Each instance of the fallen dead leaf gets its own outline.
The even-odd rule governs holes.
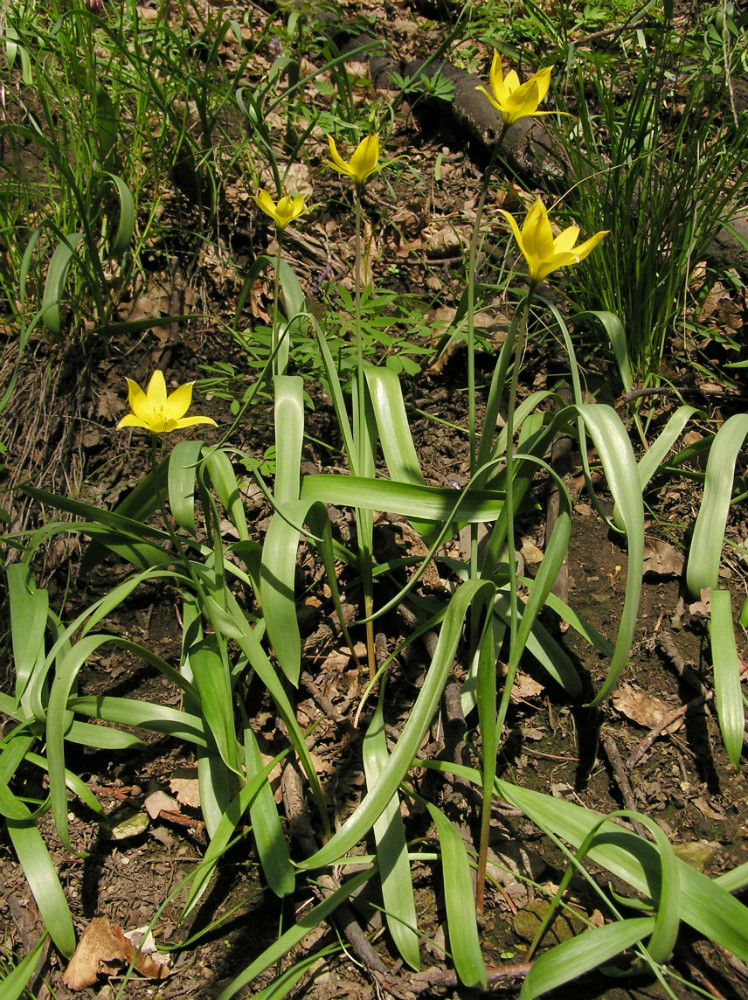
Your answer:
[[[124,949],[121,942],[114,932],[107,917],[95,917],[87,926],[63,975],[63,982],[72,990],[80,990],[95,983],[99,974],[109,974],[125,962]]]
[[[544,555],[543,551],[529,538],[522,538],[521,553],[527,565],[536,565],[542,562]]]
[[[129,939],[118,925],[112,926],[107,917],[95,917],[87,926],[63,975],[63,981],[70,990],[81,990],[95,983],[99,975],[113,975],[123,966],[133,964],[136,971],[146,978],[161,979],[171,975],[172,971],[164,960],[157,960],[143,948],[137,957],[138,945]],[[144,932],[143,928],[130,932],[134,937],[137,933],[142,937]],[[146,939],[149,949],[152,945],[152,937],[149,943]]]
[[[162,979],[172,974],[167,954],[158,953],[151,930],[146,926],[123,932],[119,926],[114,926],[114,932],[123,944],[128,964],[134,961],[134,968],[143,976],[150,979]]]
[[[149,815],[152,820],[156,819],[162,810],[169,811],[179,811],[179,806],[178,801],[162,790],[158,790],[147,796],[144,802],[144,806]]]
[[[175,795],[177,800],[181,805],[197,809],[201,804],[198,779],[196,770],[187,768],[175,771],[169,783],[170,790]]]
[[[615,709],[630,720],[647,729],[653,729],[659,726],[665,716],[672,712],[673,707],[655,696],[636,689],[626,684],[621,684],[613,695],[611,700]],[[667,733],[673,733],[679,728],[684,720],[680,717],[663,731]]]
[[[645,540],[643,574],[652,574],[660,576],[682,576],[684,565],[684,553],[670,544],[658,538],[649,538]]]
[[[689,613],[696,617],[710,618],[710,602],[711,588],[705,588],[700,591],[700,600],[689,605]]]
[[[518,671],[512,691],[513,696],[523,699],[535,698],[541,695],[544,690],[544,686],[526,674]]]

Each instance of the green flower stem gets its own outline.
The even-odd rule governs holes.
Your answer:
[[[522,306],[523,312],[518,325],[515,347],[515,355],[508,395],[506,425],[506,488],[505,507],[507,514],[507,539],[510,599],[510,657],[515,644],[518,624],[517,570],[514,556],[515,550],[513,479],[514,466],[513,449],[515,406],[520,365],[526,342],[530,307],[537,286],[537,282],[531,282],[527,296]],[[497,732],[500,737],[514,678],[507,675],[499,713]]]
[[[355,224],[354,327],[356,350],[356,382],[353,394],[354,449],[355,474],[364,476],[374,472],[369,468],[368,453],[369,448],[366,412],[366,394],[361,316],[361,279],[363,261],[362,238],[361,184],[355,184],[354,189]],[[375,679],[377,669],[375,651],[373,616],[372,536],[373,530],[372,512],[359,509],[356,513],[359,557],[366,635],[367,657],[370,681]]]
[[[272,331],[271,338],[271,350],[273,361],[272,371],[274,375],[284,375],[288,365],[280,363],[280,342],[279,338],[280,316],[279,294],[280,288],[280,268],[282,260],[282,247],[283,229],[277,228],[277,244],[274,279]]]
[[[531,282],[527,296],[519,307],[522,311],[517,324],[513,366],[508,395],[506,425],[505,492],[505,507],[507,519],[506,538],[509,580],[510,617],[509,668],[505,678],[496,723],[490,745],[485,741],[483,751],[492,760],[494,771],[496,758],[516,672],[516,666],[513,654],[516,643],[518,624],[517,570],[515,552],[513,477],[514,467],[513,444],[517,389],[520,365],[526,342],[530,307],[536,288],[536,282]],[[490,799],[483,804],[477,869],[476,898],[476,911],[483,914],[491,810]]]
[[[475,473],[477,464],[476,391],[475,362],[475,286],[478,251],[480,240],[480,228],[491,176],[508,126],[504,124],[499,137],[492,150],[489,162],[484,172],[469,249],[467,281],[467,362],[468,396],[469,466],[471,480]],[[477,575],[477,524],[471,526],[471,543],[470,570],[471,576]]]

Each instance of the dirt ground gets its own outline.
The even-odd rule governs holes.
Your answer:
[[[646,570],[636,643],[616,694],[597,711],[575,705],[529,661],[521,666],[499,764],[501,776],[603,813],[630,807],[655,818],[682,857],[710,876],[731,869],[748,857],[748,762],[735,771],[724,753],[712,704],[706,609],[685,592],[682,547],[699,502],[688,479],[668,478],[650,491]],[[48,947],[33,993],[37,997],[212,998],[311,903],[308,889],[281,903],[264,888],[250,837],[233,847],[196,911],[180,924],[180,885],[203,854],[207,836],[188,788],[195,763],[188,746],[145,733],[145,751],[112,754],[71,747],[67,766],[84,777],[108,815],[104,823],[78,802],[70,800],[72,844],[87,856],[73,857],[57,843],[49,814],[42,821],[79,932],[97,915],[127,930],[153,921],[158,945],[172,949],[173,974],[160,982],[134,978],[118,993],[121,976],[100,977],[97,986],[75,994],[60,979],[65,963]],[[113,508],[147,469],[147,449],[139,438],[113,429],[126,407],[125,375],[143,382],[157,366],[175,386],[227,362],[235,366],[239,393],[252,377],[247,358],[221,327],[234,310],[242,273],[273,237],[239,183],[226,183],[212,243],[166,242],[152,249],[151,275],[138,307],[201,314],[195,322],[150,331],[132,343],[93,344],[58,355],[41,340],[26,360],[8,419],[11,434],[4,476]],[[379,178],[367,188],[365,209],[373,219],[373,280],[400,293],[459,298],[461,274],[443,233],[469,231],[483,164],[481,148],[399,108],[387,155],[406,155],[417,167],[441,157],[441,181],[424,195],[407,176],[391,187]],[[299,607],[305,642],[297,711],[303,729],[317,723],[310,740],[326,795],[342,818],[354,808],[364,790],[352,721],[364,684],[342,640],[325,596]],[[537,886],[558,882],[565,868],[563,856],[529,822],[509,809],[496,809],[491,848],[501,892],[492,889],[481,933],[486,965],[510,971],[490,988],[499,995],[517,996],[521,981],[510,974],[523,960],[545,905]],[[572,452],[566,475],[575,511],[568,567],[569,598],[575,609],[608,637],[615,637],[625,581],[625,551],[597,517],[583,488],[580,457]],[[414,379],[404,379],[416,446],[426,477],[436,484],[459,483],[466,469],[465,427],[465,355],[458,349]],[[315,201],[332,196],[333,206],[319,211],[301,240],[288,239],[285,250],[310,294],[328,257],[340,282],[350,282],[352,225],[343,184],[315,162]],[[676,997],[707,995],[733,1000],[748,998],[748,967],[684,930],[671,965],[686,982],[669,982]],[[150,646],[170,663],[179,664],[181,635],[177,596],[155,582],[138,590],[106,626]],[[134,696],[178,707],[180,692],[155,672],[119,652],[90,660],[80,676],[80,693]],[[54,603],[67,599],[66,614],[89,603],[125,571],[111,561],[80,577],[80,545],[59,542],[39,567]],[[41,933],[39,914],[7,840],[0,841],[0,915],[5,947],[23,955]],[[313,968],[291,995],[316,1000],[381,997],[381,988],[351,955],[344,951]],[[445,968],[442,903],[432,869],[413,870],[425,965]],[[388,734],[396,740],[419,688],[429,652],[422,645],[394,664],[388,687]],[[667,995],[655,979],[618,980],[596,973],[552,996],[580,1000],[656,1000]],[[478,804],[470,791],[414,770],[412,784],[464,828],[477,834]],[[335,433],[330,401],[310,386],[315,401],[304,456],[307,471],[335,467],[335,452],[320,445]],[[433,30],[412,7],[392,3],[387,39],[420,55]],[[261,403],[236,430],[232,442],[261,461],[272,440],[271,414]],[[275,754],[281,737],[271,705],[251,679],[244,694],[264,753]],[[724,418],[744,404],[740,390],[715,396],[674,356],[672,374],[693,389],[713,419]],[[523,393],[553,384],[553,344],[539,338],[529,345],[523,373]],[[380,915],[365,893],[356,902],[356,914],[387,970],[398,971]],[[588,391],[628,413],[610,370],[584,355]],[[563,639],[591,694],[604,676],[604,665],[569,631]],[[414,546],[403,521],[383,518],[375,526],[376,556]],[[499,301],[487,313],[480,377],[485,381],[507,320]],[[173,232],[194,231],[198,208],[176,187],[165,207]],[[528,573],[544,534],[544,512],[524,517],[519,532]],[[199,410],[228,427],[231,401],[198,382]],[[8,506],[13,527],[37,524],[42,513],[15,491]],[[588,884],[574,880],[568,900],[594,922],[598,903]],[[248,516],[260,538],[271,512],[261,493],[247,493]],[[412,806],[406,825],[409,838],[428,842],[433,835],[427,815]],[[722,572],[738,607],[745,591],[744,566],[727,561]],[[395,612],[378,625],[388,649],[396,647],[408,624]],[[427,751],[436,755],[454,750],[440,720],[434,720]],[[339,939],[339,930],[327,925],[287,961]],[[421,996],[478,996],[446,979]],[[262,321],[270,288],[257,287],[248,324]],[[556,920],[545,945],[578,931],[572,917]],[[650,403],[654,421],[665,420],[673,398],[664,394]],[[443,593],[450,582],[436,572],[424,582],[425,593]],[[733,512],[730,529],[737,540],[748,535],[742,510]],[[342,579],[344,602],[358,615],[358,593]],[[146,800],[160,790],[172,798],[151,815]],[[299,573],[311,583],[315,563],[302,552]],[[272,982],[280,969],[253,983],[251,995]],[[344,511],[331,512],[342,535],[349,525]],[[545,625],[558,634],[560,624],[549,615]],[[1,674],[8,684],[12,666],[4,661]],[[122,306],[123,320],[139,299]],[[29,781],[28,795],[43,792]]]

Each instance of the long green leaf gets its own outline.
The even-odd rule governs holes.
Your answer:
[[[492,600],[496,588],[489,581],[471,580],[461,585],[452,597],[447,608],[434,655],[421,689],[401,735],[374,787],[369,790],[361,803],[323,847],[304,863],[303,867],[310,869],[331,865],[353,848],[369,831],[387,806],[412,764],[427,728],[431,722],[448,677],[461,636],[465,616],[470,608],[476,621]]]
[[[748,942],[744,930],[748,925],[748,909],[721,887],[715,880],[711,880],[683,861],[677,859],[680,888],[680,918],[706,937],[739,957],[743,961],[748,961]],[[595,844],[589,853],[590,859],[604,867],[647,896],[656,896],[661,877],[659,856],[655,846],[609,821],[604,821]],[[574,846],[579,846],[590,832],[600,824],[600,818],[586,808],[497,779],[496,786],[499,796],[521,810],[542,829],[551,832]],[[471,771],[473,781],[480,782],[478,771]]]
[[[229,1000],[241,989],[268,968],[284,958],[309,932],[313,930],[338,908],[342,902],[349,898],[375,874],[377,869],[373,868],[358,873],[347,880],[344,884],[311,910],[303,915],[296,922],[256,959],[239,974],[218,996],[216,1000]]]
[[[59,335],[61,331],[60,303],[62,299],[64,286],[70,266],[75,255],[76,248],[86,236],[83,232],[75,232],[67,235],[57,246],[50,261],[44,288],[42,306],[42,319],[44,324],[51,333]]]
[[[15,698],[20,701],[35,668],[44,655],[44,643],[49,601],[47,591],[37,589],[25,565],[17,563],[9,565],[6,569],[15,679]]]
[[[712,589],[710,604],[710,632],[715,698],[720,729],[726,752],[733,766],[738,768],[742,751],[745,726],[745,717],[740,678],[741,664],[736,645],[730,595],[728,591]]]
[[[42,936],[34,947],[5,977],[2,984],[4,1000],[18,1000],[34,973],[46,936]]]
[[[54,865],[39,831],[33,822],[7,819],[7,828],[17,856],[35,899],[46,929],[60,952],[69,958],[75,949],[75,935],[71,914]]]
[[[275,433],[278,462],[273,500],[277,508],[268,527],[261,563],[261,599],[265,614],[269,638],[280,666],[291,683],[297,687],[301,668],[301,641],[296,613],[294,585],[299,538],[298,524],[303,521],[308,504],[299,504],[300,468],[304,424],[303,383],[301,378],[294,376],[276,376],[274,380],[275,398]]]
[[[228,664],[220,648],[215,636],[206,636],[191,645],[188,650],[188,661],[199,696],[200,709],[205,721],[206,727],[217,747],[222,760],[229,769],[241,776],[242,769],[235,729],[231,682]]]
[[[626,537],[628,557],[624,602],[614,651],[606,677],[591,705],[596,705],[603,701],[613,690],[624,667],[636,630],[642,582],[644,547],[644,512],[635,459],[629,439],[621,420],[612,408],[606,405],[581,404],[567,409],[578,413],[590,433],[598,452],[614,502],[619,510]]]
[[[193,536],[196,536],[195,511],[195,485],[197,470],[205,445],[203,441],[188,439],[177,443],[168,458],[168,489],[169,505],[172,515],[179,526]],[[151,487],[152,495],[156,491]]]
[[[71,698],[68,703],[70,710],[113,724],[145,729],[204,747],[208,745],[204,724],[198,716],[176,709],[148,702],[114,696],[95,696],[89,695]]]
[[[400,808],[400,800],[397,790],[373,825],[384,907],[388,928],[402,958],[415,970],[419,969],[420,961],[415,903],[407,847]],[[385,769],[389,755],[387,748],[382,707],[384,686],[383,682],[377,706],[363,740],[363,764],[368,788],[374,787],[381,772]]]
[[[245,716],[244,735],[246,772],[248,781],[259,775],[263,778],[256,795],[250,800],[249,807],[254,838],[264,875],[271,890],[281,898],[292,893],[295,887],[294,870],[291,863],[287,838],[281,825],[272,789],[266,774],[257,740]]]
[[[702,589],[717,588],[719,579],[719,569],[725,528],[732,492],[736,458],[748,433],[748,414],[735,414],[724,423],[713,440],[707,463],[703,497],[694,528],[686,570],[686,580],[689,590],[694,597],[698,597]]]
[[[426,802],[427,808],[435,824],[440,841],[445,903],[450,949],[457,973],[463,984],[468,987],[487,986],[487,975],[481,952],[476,917],[475,901],[467,852],[461,837],[451,822],[432,803]]]
[[[453,489],[414,485],[373,478],[327,474],[318,474],[303,477],[301,497],[308,501],[320,501],[370,510],[402,514],[406,517],[434,521],[440,524],[449,523],[455,519],[467,523],[497,520],[503,505],[503,498],[493,491],[480,491],[466,490],[459,493]]]
[[[531,1000],[555,988],[570,982],[611,959],[640,941],[654,929],[654,918],[633,918],[589,930],[552,948],[533,963],[520,991],[520,1000]]]

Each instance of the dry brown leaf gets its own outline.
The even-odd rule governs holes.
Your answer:
[[[630,720],[647,729],[653,729],[659,726],[665,716],[672,712],[673,707],[655,696],[636,689],[626,684],[621,684],[612,697],[612,703],[615,709]],[[682,716],[664,730],[668,733],[675,732],[682,723]]]
[[[111,971],[110,966],[118,967],[126,962],[124,948],[121,941],[115,934],[108,919],[104,917],[95,917],[87,926],[63,975],[63,981],[70,990],[80,990],[95,983],[99,974],[107,974]]]
[[[63,981],[70,990],[81,990],[95,983],[99,975],[110,975],[116,973],[122,966],[131,964],[137,952],[137,946],[127,938],[119,926],[112,927],[107,917],[95,917],[87,926],[63,975]],[[165,964],[142,951],[134,962],[134,969],[146,978],[161,979],[171,975],[172,970]]]
[[[156,819],[162,810],[169,811],[179,811],[178,804],[176,800],[160,789],[147,796],[143,803],[148,814],[152,820]]]
[[[141,975],[150,979],[162,979],[172,974],[172,971],[164,961],[160,961],[153,957],[153,950],[147,949],[147,940],[150,939],[151,949],[155,949],[149,933],[139,954],[137,954],[141,937],[145,936],[143,927],[128,934],[138,938],[136,942],[132,940],[122,931],[120,927],[115,925],[114,933],[122,946],[127,964],[133,964],[136,971]]]
[[[529,538],[522,538],[521,553],[527,565],[537,565],[542,562],[544,555],[543,551]]]
[[[518,670],[512,690],[513,696],[522,699],[536,698],[543,693],[544,687],[530,676]]]
[[[174,794],[181,805],[196,809],[200,807],[201,802],[200,798],[199,783],[196,770],[184,768],[175,771],[169,783],[170,790]]]
[[[661,576],[681,576],[684,566],[684,553],[666,542],[658,538],[646,538],[645,543],[643,569],[643,574],[653,574]]]
[[[696,617],[710,618],[710,604],[711,588],[703,588],[700,592],[700,600],[689,605],[689,613]]]

